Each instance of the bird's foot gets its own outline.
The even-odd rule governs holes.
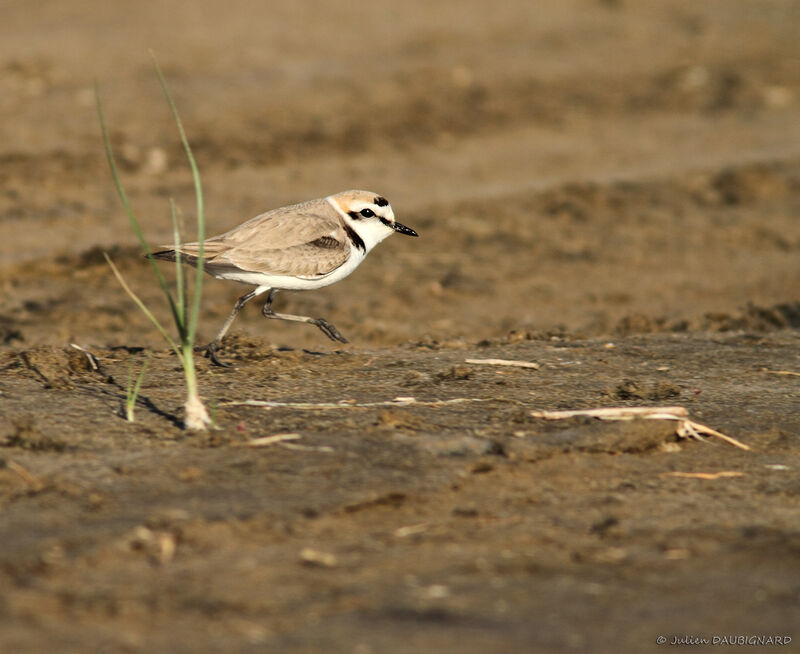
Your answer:
[[[212,364],[225,368],[232,367],[231,364],[223,362],[216,356],[219,349],[219,345],[215,340],[206,346],[197,347],[194,351],[202,352],[205,357],[209,359]]]
[[[335,326],[321,318],[313,320],[312,324],[316,325],[322,332],[332,340],[344,343],[348,343],[348,340],[337,330]]]

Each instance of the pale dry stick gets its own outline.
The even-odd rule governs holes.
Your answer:
[[[174,557],[177,543],[175,535],[171,533],[162,531],[157,532],[143,525],[140,525],[134,529],[133,537],[131,542],[137,546],[137,548],[145,550],[154,561],[162,565],[168,564]]]
[[[632,419],[637,417],[644,418],[679,419],[688,417],[689,413],[686,408],[677,406],[669,406],[665,407],[614,407],[578,410],[546,411],[532,411],[530,416],[552,420],[563,419],[574,417],[591,417],[610,420],[619,420]]]
[[[679,436],[682,428],[688,427],[699,433],[719,438],[743,450],[750,451],[750,447],[736,439],[702,424],[688,420],[684,420],[679,423],[678,430]]]
[[[242,443],[237,443],[236,446],[247,447],[262,447],[282,443],[286,441],[301,439],[301,435],[294,433],[284,433],[282,434],[278,434],[256,438]]]
[[[314,566],[330,568],[336,567],[339,564],[337,558],[334,554],[306,547],[301,550],[299,554],[299,558],[302,564],[310,566]]]
[[[70,343],[71,347],[85,354],[90,366],[93,371],[99,371],[99,365],[97,357],[86,349],[74,343]]]
[[[403,538],[421,533],[429,529],[430,525],[427,523],[419,523],[398,528],[393,533],[393,535],[398,538]]]
[[[329,446],[309,446],[292,443],[287,443],[283,442],[278,444],[283,448],[291,450],[302,451],[315,451],[319,452],[332,453],[336,450]]]
[[[776,371],[766,369],[762,369],[762,372],[769,374],[788,376],[793,376],[800,377],[800,372],[780,370]]]
[[[356,403],[345,400],[338,403],[319,403],[285,402],[254,400],[231,401],[220,404],[223,406],[246,406],[261,407],[269,409],[276,408],[292,408],[306,410],[322,410],[341,409],[387,407],[419,406],[436,407],[473,402],[489,402],[493,399],[475,398],[457,398],[449,400],[423,401],[418,401],[414,398],[396,398],[396,400],[365,403]]]
[[[25,481],[33,490],[37,491],[44,488],[45,484],[34,475],[21,465],[12,460],[8,460],[6,465]]]
[[[509,367],[515,367],[531,369],[539,369],[540,367],[539,363],[517,360],[493,359],[465,359],[465,362],[469,364],[482,365],[502,366]]]
[[[165,532],[161,532],[158,537],[158,547],[159,549],[157,558],[159,563],[162,565],[168,564],[174,557],[176,549],[176,538],[174,534]]]
[[[703,441],[702,435],[715,436],[739,448],[748,451],[752,450],[749,446],[725,434],[706,426],[688,419],[689,411],[683,407],[611,407],[583,410],[551,411],[532,411],[530,416],[534,417],[554,420],[575,417],[592,417],[604,420],[632,420],[636,418],[674,420],[678,422],[676,431],[679,436],[684,438],[689,437]]]
[[[679,423],[676,431],[679,437],[686,438],[692,438],[699,441],[705,441],[706,439],[694,428],[693,424],[689,424],[689,421],[684,421]]]
[[[683,478],[691,478],[707,480],[715,480],[721,478],[733,478],[746,476],[745,473],[734,471],[722,471],[714,473],[702,473],[680,472],[674,472],[661,473],[663,474],[660,476],[667,476]]]

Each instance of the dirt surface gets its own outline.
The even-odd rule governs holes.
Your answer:
[[[800,43],[796,38],[800,4],[788,1],[720,1],[429,2],[140,2],[123,14],[115,3],[5,3],[0,51],[0,535],[0,652],[645,652],[663,648],[718,651],[712,639],[782,638],[781,652],[800,649]],[[276,309],[330,319],[352,342],[336,346],[311,326],[265,322],[255,305],[244,309],[221,355],[231,369],[199,361],[199,384],[218,428],[199,435],[181,430],[183,390],[178,362],[111,275],[101,253],[109,251],[135,289],[166,320],[169,314],[117,200],[100,144],[92,84],[97,79],[130,195],[152,243],[170,241],[169,198],[174,197],[192,225],[192,184],[146,49],[156,50],[175,95],[203,175],[210,233],[220,233],[264,210],[350,188],[368,188],[389,197],[399,220],[420,232],[421,239],[390,238],[347,280],[321,291],[278,295]],[[748,452],[712,436],[703,442],[678,438],[674,421],[547,421],[530,415],[538,410],[661,405],[686,406],[694,420],[740,440]],[[202,299],[201,339],[211,338],[245,287],[209,279]],[[133,425],[121,417],[127,379],[150,358]],[[526,368],[467,362],[489,358],[536,363]],[[710,646],[672,646],[674,638],[707,638]],[[253,448],[253,438],[285,435]]]

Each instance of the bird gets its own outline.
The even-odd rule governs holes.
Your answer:
[[[222,234],[203,240],[203,271],[216,278],[236,281],[256,287],[238,298],[231,312],[213,341],[202,349],[213,364],[228,367],[217,356],[220,345],[238,313],[252,298],[268,293],[261,312],[265,318],[300,322],[315,325],[330,339],[344,343],[348,342],[334,325],[324,319],[275,312],[271,306],[276,293],[281,290],[292,291],[318,289],[342,280],[354,271],[376,245],[395,232],[413,237],[419,237],[418,232],[396,221],[391,205],[383,196],[365,190],[348,190],[324,197],[267,211]],[[181,262],[197,268],[199,262],[200,242],[182,244],[178,247],[165,245],[151,255],[156,259]]]

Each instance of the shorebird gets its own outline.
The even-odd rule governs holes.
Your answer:
[[[268,292],[262,313],[266,318],[301,322],[315,325],[333,341],[347,342],[335,326],[324,319],[273,312],[271,305],[278,290],[307,290],[320,288],[338,282],[353,272],[375,246],[394,232],[417,237],[417,232],[396,221],[390,204],[384,197],[368,191],[349,190],[326,197],[275,209],[259,215],[227,232],[204,241],[203,270],[214,277],[254,285],[254,289],[238,298],[230,314],[215,338],[204,350],[214,364],[225,366],[216,356],[221,342],[240,310],[253,298]],[[182,244],[176,253],[174,246],[162,246],[163,250],[153,253],[154,258],[175,261],[179,253],[181,262],[196,267],[198,263],[199,243]]]

